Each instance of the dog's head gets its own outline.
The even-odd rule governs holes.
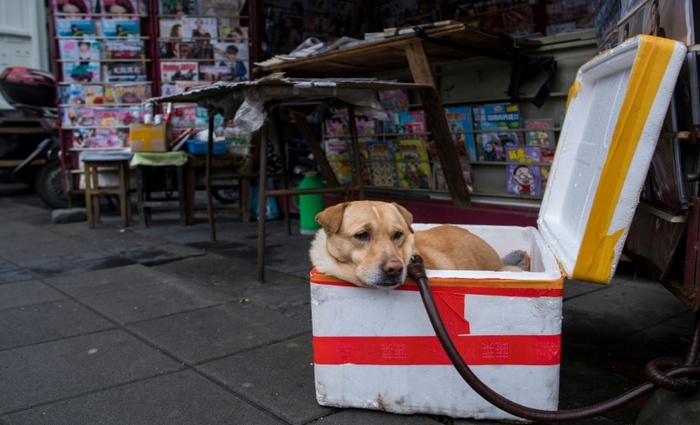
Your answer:
[[[356,201],[343,203],[327,208],[316,216],[316,221],[323,227],[318,231],[310,251],[311,261],[317,270],[360,286],[393,288],[403,283],[406,277],[406,268],[413,253],[414,235],[411,226],[414,216],[403,207],[395,203],[371,201]]]

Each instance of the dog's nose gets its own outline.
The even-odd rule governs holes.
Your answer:
[[[384,272],[390,277],[395,277],[401,275],[403,271],[403,265],[400,261],[394,260],[388,260],[383,267]]]

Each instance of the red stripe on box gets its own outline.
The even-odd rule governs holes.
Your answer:
[[[548,288],[518,288],[496,287],[470,286],[459,287],[457,286],[447,286],[431,285],[431,289],[433,293],[442,292],[457,294],[490,295],[499,296],[524,297],[560,297],[564,294],[562,289]],[[380,290],[382,289],[362,288],[347,282],[336,280],[326,280],[324,281],[311,281],[311,284],[357,288],[364,290]],[[414,284],[404,284],[392,290],[414,291],[418,291],[418,287]]]
[[[426,365],[452,365],[436,336],[412,336],[350,337],[346,336],[336,337],[327,337],[313,336],[314,362],[320,365],[341,365],[345,364],[395,366]],[[455,344],[466,363],[470,365],[521,365],[544,366],[560,364],[561,335],[492,335],[486,336],[476,335],[452,337]]]

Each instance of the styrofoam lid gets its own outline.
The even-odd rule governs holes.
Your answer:
[[[569,93],[567,110],[538,219],[539,230],[559,261],[566,275],[574,279],[607,284],[614,274],[630,225],[686,51],[685,45],[672,40],[649,36],[637,36],[595,57],[580,68]]]

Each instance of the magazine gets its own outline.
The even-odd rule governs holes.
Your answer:
[[[95,108],[81,106],[83,107],[65,107],[61,108],[61,122],[63,127],[92,127],[96,126],[96,119]]]
[[[59,37],[95,37],[95,27],[93,19],[72,19],[56,18],[56,32]]]
[[[111,83],[116,82],[128,82],[147,81],[146,66],[145,62],[111,62],[106,64],[106,81]]]
[[[135,40],[131,39],[125,40],[110,40],[108,39],[103,42],[104,45],[105,59],[141,59],[145,58],[145,42],[142,40]]]
[[[99,61],[100,57],[100,43],[94,40],[86,39],[58,39],[60,56],[62,60]]]
[[[58,86],[59,104],[64,105],[79,105],[86,104],[86,85],[82,84],[67,84],[69,85]]]
[[[452,135],[452,139],[457,153],[460,159],[467,159],[471,161],[476,161],[476,148],[474,134],[465,131],[473,130],[472,115],[471,107],[467,106],[446,107],[446,115],[448,126]]]
[[[199,77],[198,66],[197,62],[161,62],[160,67],[160,76],[162,82],[185,81],[198,81]]]
[[[491,104],[479,105],[472,108],[474,121],[473,124],[475,129],[489,130],[508,129],[514,129],[521,128],[521,118],[520,109],[518,104],[501,103],[497,104]]]
[[[398,111],[399,119],[399,133],[409,134],[415,138],[419,138],[425,141],[427,140],[426,128],[425,115],[423,110],[413,110],[409,111]]]
[[[369,178],[370,184],[374,186],[385,187],[398,187],[398,177],[393,142],[389,141],[375,140],[368,140],[364,142],[367,153]]]
[[[88,82],[97,82],[101,81],[100,62],[98,61],[74,61],[70,62],[62,62],[63,74],[63,82],[79,82],[83,83]]]
[[[101,19],[102,29],[102,34],[106,37],[128,37],[135,38],[140,35],[140,29],[139,20],[135,19]]]
[[[239,16],[243,1],[233,0],[199,0],[198,14],[203,15],[228,17],[233,16]]]
[[[179,17],[185,15],[198,13],[197,5],[195,0],[159,0],[159,15],[176,15]]]
[[[99,127],[118,126],[122,124],[119,118],[119,108],[115,107],[99,107],[94,109],[95,115],[95,125]]]
[[[519,146],[525,145],[521,140],[522,134],[517,132],[499,131],[491,131],[477,134],[475,139],[476,143],[476,155],[478,161],[506,161],[506,147]]]
[[[541,148],[534,146],[514,146],[506,148],[507,165],[506,166],[506,192],[510,194],[524,196],[541,196],[542,192],[541,179]]]
[[[118,84],[113,84],[112,87],[114,98],[116,104],[136,104],[141,103],[152,97],[152,92],[151,83],[122,83]]]
[[[325,119],[325,135],[333,137],[342,136],[346,136],[350,135],[346,116],[338,115]]]
[[[526,144],[532,146],[539,146],[543,148],[553,148],[555,145],[554,132],[551,130],[554,128],[553,119],[549,118],[547,119],[526,119],[524,123],[527,130],[525,134]]]
[[[352,168],[350,162],[350,158],[346,141],[339,139],[332,138],[330,139],[324,140],[324,150],[328,161],[337,179],[340,184],[347,184],[352,183]]]
[[[85,84],[87,85],[81,85],[84,87],[85,97],[85,105],[97,105],[107,103],[105,93],[105,87],[101,85]]]
[[[191,128],[196,126],[196,104],[174,104],[171,117],[171,125],[174,127]]]
[[[159,18],[159,39],[174,39],[178,40],[182,39],[184,35],[182,27],[182,22],[180,19],[168,18]]]
[[[202,47],[191,41],[161,41],[159,45],[160,47],[160,57],[163,59],[200,59],[206,53],[202,53]]]
[[[54,12],[63,16],[72,15],[70,16],[80,17],[91,13],[94,11],[93,4],[93,0],[54,0],[53,2]]]
[[[97,147],[97,144],[95,140],[96,128],[74,128],[72,131],[72,148],[88,148]]]
[[[249,38],[249,34],[248,27],[242,26],[238,26],[238,23],[227,25],[223,24],[220,20],[219,29],[219,37],[222,42],[247,43]]]
[[[218,34],[216,18],[202,17],[184,17],[182,19],[183,33],[185,38],[198,42],[207,43],[212,39],[216,39]]]
[[[138,0],[99,0],[101,7],[101,13],[105,14],[124,15],[134,15],[139,13]]]
[[[433,164],[433,190],[440,190],[444,191],[448,190],[448,187],[441,164],[437,162]],[[463,176],[469,192],[473,191],[472,190],[472,182],[469,164],[460,164]]]
[[[217,81],[224,80],[226,76],[230,75],[230,68],[227,66],[220,66],[200,65],[199,68],[200,75],[199,76],[199,81]]]
[[[395,150],[395,158],[400,187],[414,189],[430,189],[431,172],[428,154],[424,141],[420,139],[405,139],[396,141],[394,146]]]

